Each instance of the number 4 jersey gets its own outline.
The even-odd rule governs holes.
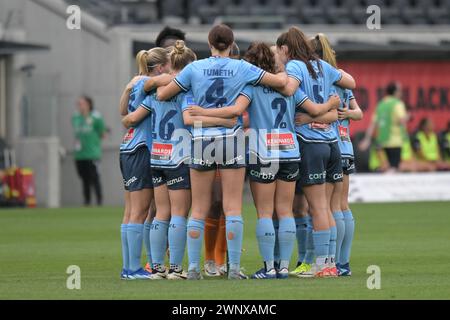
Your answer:
[[[295,118],[296,108],[299,108],[308,98],[299,88],[293,96],[287,97],[268,87],[260,85],[261,86],[246,86],[241,94],[249,99],[250,103],[248,110],[250,122],[249,140],[248,151],[250,155],[256,155],[261,162],[269,162],[278,161],[283,162],[300,160],[299,147],[295,131]]]
[[[153,168],[174,169],[190,158],[191,135],[185,128],[181,109],[181,105],[184,99],[185,94],[181,93],[167,101],[159,101],[156,97],[156,93],[147,96],[141,106],[151,112],[152,132],[151,159],[151,165]]]
[[[257,85],[264,76],[265,71],[243,60],[237,60],[229,58],[219,57],[210,57],[210,58],[199,60],[191,63],[176,77],[175,81],[183,91],[192,90],[193,102],[204,108],[218,108],[230,106],[234,104],[239,94],[247,84]],[[242,127],[242,119],[239,119],[239,123],[235,128],[229,129],[221,127],[202,128],[200,131],[196,129],[192,131],[194,138],[206,138],[232,135]]]

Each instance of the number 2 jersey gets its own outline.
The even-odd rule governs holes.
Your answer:
[[[222,57],[209,57],[209,58],[196,61],[189,64],[183,70],[174,80],[183,91],[192,91],[193,99],[188,99],[203,108],[219,108],[234,105],[239,94],[247,84],[257,85],[264,76],[265,71],[245,61]],[[194,129],[192,132],[194,138],[207,138],[234,135],[242,126],[242,118],[240,118],[237,125],[231,129],[220,127],[203,128],[200,130]]]
[[[296,79],[300,83],[300,87],[309,98],[316,103],[321,104],[327,101],[330,95],[335,94],[334,84],[340,80],[342,76],[341,72],[323,60],[315,61],[310,61],[318,78],[314,79],[310,74],[305,63],[297,60],[290,60],[286,66],[286,71],[289,77]],[[331,124],[311,123],[299,126],[296,129],[300,139],[306,142],[318,142],[331,143],[337,141],[337,136]]]
[[[342,157],[345,158],[354,158],[354,153],[353,146],[350,137],[350,121],[348,118],[343,120],[338,120],[333,123],[333,127],[338,138],[338,142]],[[355,99],[351,90],[341,88],[336,85],[335,89],[341,100],[341,104],[339,108],[342,111],[345,107],[349,109],[350,100]]]
[[[152,129],[151,134],[152,138],[151,151],[151,165],[153,168],[170,169],[174,169],[178,167],[183,163],[190,158],[191,135],[185,127],[183,119],[181,106],[185,98],[185,94],[181,93],[166,101],[159,101],[154,93],[146,97],[141,106],[151,112],[151,117]]]
[[[147,146],[150,150],[151,144],[151,121],[150,117],[147,117],[137,125],[129,129],[125,135],[122,142],[120,146],[120,153],[132,153],[142,146]],[[147,77],[144,77],[135,84],[132,89],[130,94],[128,108],[128,113],[135,111],[141,104],[144,100],[147,95],[144,89],[145,81],[151,78]]]
[[[298,142],[295,131],[295,116],[296,110],[309,98],[299,89],[295,92],[294,96],[286,97],[271,88],[262,85],[256,86],[251,86],[247,85],[241,93],[241,94],[249,99],[250,103],[248,110],[250,123],[248,151],[250,155],[256,155],[262,163],[277,161],[281,162],[296,161],[300,161],[300,155]]]

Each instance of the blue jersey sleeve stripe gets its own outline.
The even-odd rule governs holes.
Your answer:
[[[296,106],[297,107],[299,107],[303,105],[308,99],[308,97],[304,97]]]
[[[140,107],[141,107],[147,110],[147,111],[151,111],[151,108],[145,104],[143,103],[141,103]]]
[[[349,101],[356,99],[354,98],[356,97],[353,96],[349,97]]]
[[[245,96],[251,103],[252,99],[250,97],[250,96],[243,92],[240,92],[240,95]]]
[[[296,80],[300,83],[301,83],[301,80],[299,78],[292,74],[288,74],[288,77],[290,77]]]
[[[183,91],[187,92],[189,90],[186,88],[175,78],[174,81]]]
[[[254,83],[255,86],[259,84],[266,73],[266,71],[262,71],[258,78]]]

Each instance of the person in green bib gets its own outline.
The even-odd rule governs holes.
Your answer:
[[[74,157],[77,171],[82,181],[82,187],[85,207],[91,205],[91,190],[93,189],[95,193],[98,205],[102,205],[103,199],[101,183],[97,166],[102,156],[102,149],[101,145],[103,137],[106,132],[104,121],[100,113],[94,110],[93,101],[89,96],[83,96],[78,99],[77,106],[77,110],[72,117],[72,123],[75,139],[75,144]]]
[[[442,160],[439,143],[438,136],[434,131],[434,124],[430,118],[423,118],[420,122],[417,131],[414,136],[414,141],[413,146],[418,158],[422,163],[426,165],[426,171],[444,170],[448,169],[448,165]]]
[[[439,141],[441,153],[443,159],[446,163],[450,165],[450,121],[449,121],[445,130],[440,133],[439,137]]]
[[[405,105],[401,99],[402,92],[401,85],[397,82],[391,82],[386,89],[386,95],[377,105],[371,124],[367,130],[364,138],[360,145],[360,150],[368,150],[373,136],[378,147],[384,150],[389,164],[389,171],[397,171],[399,167],[401,159],[401,153],[402,147],[407,138],[406,124],[408,120],[408,116]]]

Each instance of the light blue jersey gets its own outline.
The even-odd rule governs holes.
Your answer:
[[[159,101],[155,93],[147,96],[141,106],[151,112],[152,116],[152,129],[151,166],[154,168],[162,168],[167,169],[176,168],[190,158],[191,136],[184,124],[181,106],[185,98],[185,94],[181,93],[166,101]]]
[[[345,158],[354,158],[354,152],[352,143],[350,137],[350,119],[345,119],[343,120],[339,120],[333,123],[333,127],[338,137],[338,142],[342,157]],[[336,85],[335,89],[341,100],[341,104],[339,108],[341,110],[343,110],[345,106],[348,108],[351,100],[355,99],[351,90],[341,88]]]
[[[120,147],[120,153],[132,153],[140,147],[143,146],[147,146],[149,149],[151,145],[151,120],[149,115],[142,121],[137,125],[129,129],[125,135],[123,139],[122,143]],[[147,95],[144,89],[144,83],[151,77],[144,77],[135,84],[132,89],[130,94],[128,108],[128,113],[134,112],[141,104],[144,100]]]
[[[335,94],[334,84],[340,80],[342,76],[341,72],[323,60],[319,60],[321,68],[319,68],[319,64],[315,61],[311,62],[317,75],[317,79],[314,79],[310,74],[305,63],[297,60],[290,60],[286,66],[286,71],[289,77],[293,78],[300,82],[300,87],[313,102],[321,104],[327,101],[330,95]],[[296,129],[301,139],[306,142],[323,142],[328,143],[337,141],[337,136],[331,125],[327,124],[312,123],[299,126]]]
[[[250,103],[248,110],[251,128],[248,149],[249,154],[255,155],[259,158],[261,162],[267,162],[278,161],[283,162],[300,160],[300,155],[298,141],[296,137],[295,126],[295,118],[296,108],[301,106],[308,98],[299,88],[293,96],[287,98],[270,87],[262,86],[251,86],[247,85],[241,93],[241,94],[249,99]]]
[[[192,90],[193,99],[200,107],[207,108],[219,108],[234,105],[237,98],[245,85],[250,84],[257,85],[263,77],[265,72],[259,68],[243,60],[237,60],[229,58],[217,57],[210,57],[210,58],[199,60],[191,63],[176,77],[175,81],[183,91]],[[239,119],[238,123],[235,128],[229,129],[222,127],[203,128],[200,130],[194,130],[193,134],[194,138],[207,138],[233,135],[238,129],[242,127],[242,119]]]

